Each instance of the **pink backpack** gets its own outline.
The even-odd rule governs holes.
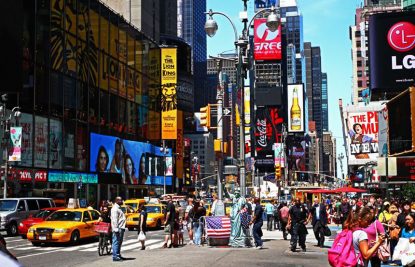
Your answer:
[[[356,266],[358,262],[358,258],[356,256],[353,245],[353,231],[349,230],[344,230],[338,234],[335,239],[332,246],[328,251],[328,259],[330,266],[335,267],[352,267]]]

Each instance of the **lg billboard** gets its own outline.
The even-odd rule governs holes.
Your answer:
[[[279,26],[277,30],[273,32],[269,30],[266,24],[267,19],[263,18],[254,20],[254,60],[281,60],[282,56],[281,47],[281,26]]]
[[[400,91],[400,89],[405,89],[414,84],[415,78],[415,12],[401,12],[399,13],[388,13],[372,15],[369,22],[370,76],[371,88],[375,90],[393,90]]]

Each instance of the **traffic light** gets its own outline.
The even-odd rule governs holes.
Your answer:
[[[207,127],[209,129],[211,125],[211,116],[210,118],[211,108],[209,103],[207,106],[200,108],[200,114],[201,112],[200,121],[200,125],[203,127]]]
[[[275,178],[276,180],[280,180],[281,178],[281,166],[275,166]]]

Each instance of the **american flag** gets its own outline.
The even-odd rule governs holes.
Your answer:
[[[205,217],[206,219],[206,229],[207,237],[210,238],[228,238],[230,237],[231,227],[230,218],[226,216],[211,216],[209,217]]]

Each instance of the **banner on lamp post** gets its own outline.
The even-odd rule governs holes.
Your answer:
[[[177,48],[161,48],[161,98],[162,120],[162,140],[173,140],[177,139]]]
[[[12,145],[12,146],[11,150],[9,154],[8,161],[14,161],[12,162],[21,161],[21,151],[22,131],[22,127],[11,127],[10,130],[10,138]]]

